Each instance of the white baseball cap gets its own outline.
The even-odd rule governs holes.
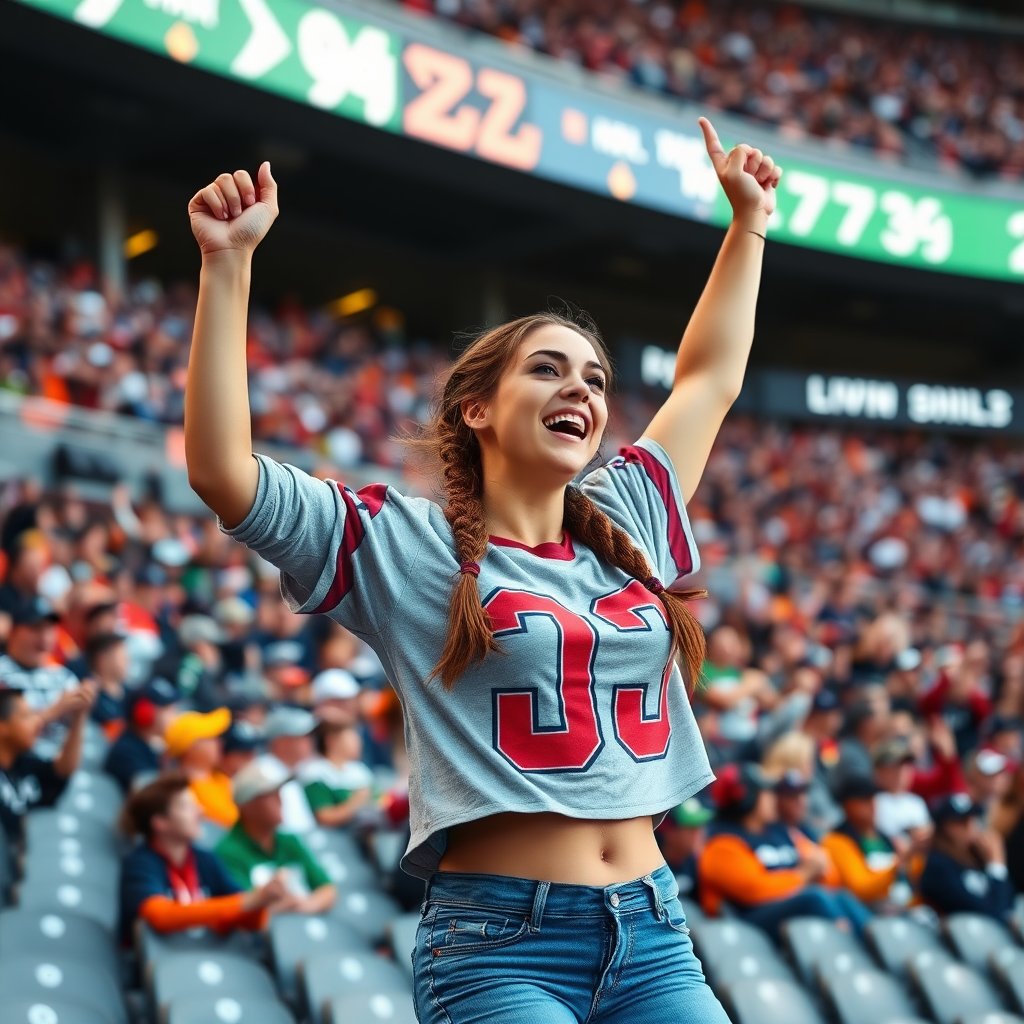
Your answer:
[[[240,807],[253,799],[278,790],[293,777],[285,767],[275,758],[263,756],[255,759],[238,771],[232,781],[232,791],[235,804]]]
[[[354,676],[346,670],[334,668],[326,670],[320,673],[312,680],[312,695],[314,704],[331,699],[345,699],[357,696],[361,688]]]

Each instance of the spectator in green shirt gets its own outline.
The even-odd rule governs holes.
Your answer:
[[[372,800],[373,773],[362,760],[362,736],[355,725],[334,723],[329,716],[321,719],[314,734],[319,754],[299,768],[299,777],[304,787],[306,796],[319,825],[323,827],[338,827],[350,824],[362,808]]]
[[[237,823],[217,845],[216,851],[231,875],[245,889],[259,888],[281,868],[287,880],[289,895],[271,909],[275,912],[318,914],[331,909],[337,894],[328,876],[298,836],[279,830],[282,820],[281,787],[292,777],[275,759],[260,757],[239,770],[233,781],[233,795],[240,814]]]

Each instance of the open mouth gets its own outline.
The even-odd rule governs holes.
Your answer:
[[[545,418],[542,422],[547,429],[553,432],[569,436],[579,440],[585,439],[587,432],[587,423],[583,416],[574,413],[562,412]]]

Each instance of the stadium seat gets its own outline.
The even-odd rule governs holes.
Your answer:
[[[388,933],[389,945],[393,952],[397,963],[411,976],[412,970],[412,954],[415,947],[416,935],[420,921],[420,914],[416,912],[410,912],[391,919],[388,924]]]
[[[1024,1024],[1024,1017],[1009,1013],[1003,1012],[992,1012],[963,1017],[958,1020],[957,1024]]]
[[[5,830],[0,829],[0,908],[6,905],[11,884],[13,880],[13,857]]]
[[[137,920],[135,930],[135,949],[141,964],[149,965],[164,957],[189,952],[233,952],[245,955],[250,949],[249,936],[243,931],[233,931],[223,936],[206,928],[194,928],[183,931],[162,934],[157,932],[141,920]]]
[[[355,994],[399,993],[408,992],[410,988],[408,976],[394,963],[372,953],[342,952],[325,952],[309,959],[304,964],[301,973],[305,1003],[310,1019],[318,1024],[326,1011],[325,1007],[328,1002]]]
[[[294,1018],[283,1004],[273,999],[253,999],[243,996],[222,996],[185,996],[173,1000],[162,1016],[160,1024],[246,1024],[294,1024]]]
[[[706,920],[694,925],[691,932],[696,954],[711,982],[716,985],[726,985],[739,980],[758,978],[769,978],[788,981],[794,980],[791,970],[779,955],[771,941],[763,930],[741,921],[722,921]]]
[[[108,826],[113,826],[120,814],[124,801],[124,795],[113,779],[104,775],[87,773],[76,773],[66,791],[57,802],[56,809],[94,819]],[[80,778],[84,781],[76,783]]]
[[[820,979],[854,971],[871,971],[876,967],[854,935],[841,929],[831,921],[808,917],[797,917],[785,921],[780,928],[783,940],[803,981],[808,984]]]
[[[326,1024],[376,1024],[381,1021],[386,1021],[390,1024],[418,1024],[412,998],[409,993],[395,992],[379,992],[375,993],[359,993],[331,1001],[328,1005],[326,1013]]]
[[[42,851],[58,848],[62,839],[76,839],[80,845],[77,852],[85,852],[91,849],[101,849],[117,853],[116,836],[110,827],[94,819],[65,810],[50,808],[33,811],[26,815],[23,824],[26,850],[30,857],[37,850]]]
[[[372,848],[374,861],[379,874],[386,876],[398,868],[401,857],[406,847],[406,834],[404,830],[381,829],[373,835]]]
[[[0,960],[0,998],[11,1003],[27,1000],[44,1003],[53,998],[63,1002],[80,1003],[103,1014],[111,1024],[128,1024],[128,1017],[121,993],[121,987],[104,971],[98,970],[92,965],[77,962],[65,957],[19,956]]]
[[[989,959],[990,972],[1007,997],[1014,1009],[1024,1014],[1024,950],[1016,946],[1008,946],[990,954]]]
[[[935,957],[923,962],[925,953],[910,960],[909,973],[911,978],[937,1024],[955,1024],[964,1016],[1001,1012],[1003,1008],[996,993],[986,979],[973,969],[950,959]]]
[[[899,916],[895,917],[876,917],[867,924],[864,934],[865,943],[886,970],[898,976],[905,977],[908,958],[922,951],[934,951],[941,954],[946,952],[939,935],[924,924],[908,917]]]
[[[43,958],[71,959],[106,971],[115,982],[121,982],[121,965],[111,934],[96,921],[76,913],[39,912],[13,908],[0,912],[0,960],[18,956],[29,956]]]
[[[98,800],[115,803],[120,807],[124,801],[124,796],[118,783],[110,776],[105,773],[82,768],[74,773],[68,785],[65,795],[83,792],[89,792]]]
[[[317,855],[317,859],[332,882],[337,886],[361,890],[379,890],[379,881],[374,869],[364,861],[344,858],[335,851],[329,849]]]
[[[760,978],[738,981],[728,987],[726,995],[734,1024],[825,1024],[805,990],[795,983],[779,979]]]
[[[111,1018],[106,1014],[88,1005],[61,999],[53,999],[41,997],[33,999],[16,999],[9,1001],[0,995],[0,1024],[110,1024]]]
[[[265,969],[255,962],[236,954],[217,951],[178,952],[156,960],[152,965],[149,988],[152,1005],[160,1013],[173,1001],[181,997],[203,995],[210,998],[246,996],[255,999],[276,999],[276,993],[272,979]]]
[[[307,847],[319,857],[324,851],[331,850],[344,860],[359,862],[364,859],[361,851],[356,841],[351,834],[339,829],[317,829],[303,836],[303,840]]]
[[[304,962],[327,951],[338,952],[371,952],[361,935],[344,923],[334,918],[291,914],[282,914],[271,917],[269,935],[273,968],[283,996],[290,1002],[296,1003],[299,992],[298,972]]]
[[[335,904],[331,911],[332,916],[344,922],[354,929],[369,942],[374,943],[386,941],[387,922],[403,912],[401,907],[390,897],[378,891],[369,890],[343,891],[339,893]]]
[[[56,850],[35,852],[25,858],[23,865],[23,883],[36,881],[65,882],[104,890],[112,895],[116,894],[119,884],[121,867],[120,860],[110,852],[95,850],[86,851],[80,854],[65,853]]]
[[[113,935],[117,927],[118,903],[114,895],[108,890],[90,886],[41,878],[21,883],[17,889],[17,905],[21,910],[42,911],[52,911],[59,914],[70,911],[97,921]]]
[[[856,970],[823,979],[822,986],[834,1010],[839,1024],[887,1024],[892,1021],[913,1018],[918,1012],[900,983],[892,976],[875,970],[869,971]]]
[[[986,971],[989,963],[989,955],[1007,947],[1013,947],[1015,943],[1007,928],[995,919],[983,915],[968,913],[956,913],[948,915],[944,923],[944,930],[953,949],[964,962],[978,971]]]

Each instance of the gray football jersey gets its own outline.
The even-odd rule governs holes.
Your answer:
[[[459,568],[451,531],[440,507],[428,499],[407,497],[382,484],[354,491],[257,454],[260,470],[257,497],[247,519],[228,533],[280,568],[282,591],[295,612],[327,614],[364,639],[379,656],[403,706],[410,768],[411,840],[400,864],[408,873],[428,878],[443,857],[448,827],[499,812],[554,812],[581,819],[620,819],[651,814],[657,824],[668,810],[700,790],[713,778],[677,665],[668,663],[670,634],[659,598],[572,538],[534,548],[494,537],[480,565],[478,588],[504,652],[470,668],[450,693],[429,677],[443,648],[451,590]],[[699,569],[699,558],[671,461],[659,445],[645,437],[582,479],[582,489],[646,554],[654,573],[668,586]]]

